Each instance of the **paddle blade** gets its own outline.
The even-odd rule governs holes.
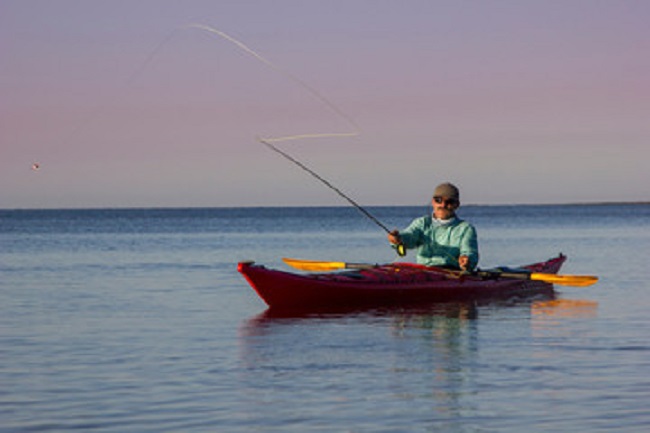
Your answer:
[[[589,286],[595,284],[598,280],[597,276],[579,275],[562,275],[538,273],[530,273],[530,279],[533,280],[543,281],[549,283],[560,285],[583,287]]]
[[[346,268],[346,263],[342,262],[333,262],[319,261],[303,260],[288,258],[281,259],[288,265],[292,267],[300,270],[309,271],[320,271],[318,272],[338,270]]]

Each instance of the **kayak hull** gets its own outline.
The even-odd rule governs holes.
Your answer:
[[[470,301],[485,299],[499,299],[530,296],[538,294],[549,295],[553,293],[553,285],[544,282],[517,278],[498,278],[496,273],[490,278],[468,275],[437,268],[426,268],[419,265],[404,263],[396,263],[357,270],[332,273],[320,273],[302,274],[270,269],[252,262],[240,262],[237,269],[247,280],[251,286],[270,308],[279,309],[340,308],[355,307],[369,305],[410,305],[441,302]],[[528,265],[520,268],[529,272],[556,274],[566,259],[564,254],[547,261]]]

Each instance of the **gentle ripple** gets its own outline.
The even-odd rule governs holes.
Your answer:
[[[650,423],[650,344],[647,338],[650,270],[643,262],[650,252],[650,205],[610,206],[478,206],[462,209],[479,230],[483,266],[520,264],[543,259],[564,251],[569,257],[564,273],[598,274],[602,281],[590,288],[558,287],[558,299],[541,298],[475,305],[459,304],[285,316],[272,315],[236,271],[237,260],[252,259],[280,268],[280,256],[377,262],[394,260],[382,233],[349,208],[174,209],[0,211],[0,432],[217,432],[432,432],[544,432],[645,431]],[[373,208],[372,212],[391,225],[402,226],[427,208]]]

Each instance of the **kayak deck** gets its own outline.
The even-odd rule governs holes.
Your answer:
[[[508,298],[543,294],[548,295],[553,293],[553,285],[544,282],[517,278],[500,277],[498,270],[494,272],[482,272],[478,275],[469,274],[438,268],[431,268],[409,263],[395,263],[371,267],[367,269],[329,273],[300,274],[271,269],[251,262],[240,262],[237,269],[269,307],[277,309],[300,309],[334,307],[347,307],[367,305],[396,305],[458,301],[469,301],[488,298]],[[566,258],[563,254],[555,258],[521,267],[521,271],[557,274]]]

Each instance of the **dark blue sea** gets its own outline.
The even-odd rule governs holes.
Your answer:
[[[475,224],[480,237],[481,267],[528,264],[564,253],[569,257],[561,273],[599,275],[600,281],[592,287],[556,287],[557,299],[516,299],[476,305],[471,312],[464,305],[442,304],[416,309],[401,308],[274,317],[237,271],[237,263],[246,259],[287,270],[280,257],[378,263],[396,260],[383,231],[352,207],[53,210],[0,210],[0,432],[9,432],[361,432],[638,432],[650,430],[650,205],[643,204],[541,206],[465,206],[460,215]],[[402,227],[429,210],[424,207],[373,207],[369,210],[389,227]]]

